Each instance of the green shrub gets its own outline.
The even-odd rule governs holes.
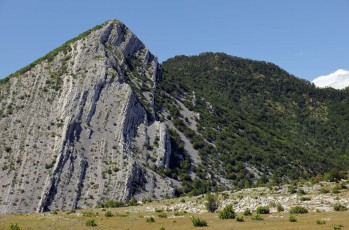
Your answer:
[[[242,216],[237,216],[236,219],[238,222],[244,222],[244,217]]]
[[[277,212],[283,212],[284,211],[284,207],[279,203],[277,205]]]
[[[311,197],[302,196],[301,198],[300,196],[300,201],[310,201],[311,199]]]
[[[346,211],[349,209],[347,207],[342,205],[338,203],[334,205],[333,208],[334,211]]]
[[[230,204],[226,206],[219,212],[219,218],[222,219],[234,219],[235,217],[235,212],[234,212],[232,204]]]
[[[163,209],[160,209],[156,208],[155,211],[156,212],[160,213],[163,212]]]
[[[308,211],[305,207],[299,206],[294,206],[296,207],[292,207],[289,212],[292,214],[303,214],[308,213]]]
[[[197,218],[195,217],[191,217],[191,220],[194,227],[202,227],[207,226],[207,221],[198,217]]]
[[[155,222],[155,219],[151,216],[149,217],[148,217],[145,219],[147,223],[151,223]]]
[[[187,214],[187,211],[177,211],[173,214],[176,216],[183,216]]]
[[[291,215],[290,214],[289,221],[290,222],[297,222],[297,220],[295,216]]]
[[[164,226],[162,226],[158,229],[161,230],[166,230]]]
[[[57,210],[54,210],[50,212],[50,214],[57,215],[58,214]]]
[[[12,222],[9,227],[9,230],[20,230],[20,227],[16,224],[18,223],[13,224]]]
[[[245,209],[243,214],[245,215],[243,216],[251,216],[252,215],[252,211],[251,213],[250,209],[246,208],[248,209]]]
[[[97,214],[92,212],[86,211],[82,211],[81,214],[82,212],[82,216],[87,217],[93,217],[97,216]]]
[[[161,213],[157,216],[160,218],[167,218],[167,214],[163,213]]]
[[[112,217],[113,215],[114,214],[110,211],[106,211],[105,213],[105,217]]]
[[[291,194],[293,194],[297,192],[297,191],[296,187],[295,187],[291,185],[288,187],[288,192]]]
[[[316,222],[318,225],[322,225],[326,223],[325,220],[317,220]]]
[[[93,227],[97,226],[97,225],[94,219],[88,219],[90,220],[86,220],[85,223],[86,226]]]
[[[138,203],[136,199],[134,198],[132,198],[128,203],[129,206],[134,206],[138,205]]]
[[[261,215],[257,213],[256,215],[252,216],[252,220],[260,221],[264,220]]]
[[[218,202],[217,197],[211,194],[212,193],[207,193],[206,196],[206,204],[205,204],[207,211],[212,212],[212,213],[216,211],[218,208]]]
[[[325,194],[330,192],[330,190],[326,188],[322,188],[318,191],[321,191],[319,192]]]
[[[297,193],[300,195],[305,195],[306,193],[303,189],[299,189]]]
[[[343,226],[342,224],[335,224],[334,226],[334,230],[341,230]]]
[[[259,206],[256,211],[258,215],[259,214],[269,214],[270,212],[270,211],[269,207],[265,206]]]
[[[103,208],[114,208],[126,206],[125,205],[123,202],[120,201],[110,200],[108,201],[107,201],[103,204],[99,205]]]
[[[340,193],[340,189],[341,189],[340,185],[336,185],[332,190],[332,193],[336,194]]]

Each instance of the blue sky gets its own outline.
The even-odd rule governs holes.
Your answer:
[[[333,72],[338,69],[349,69],[349,0],[294,0],[290,1],[268,0],[180,0],[173,1],[165,0],[121,0],[108,1],[104,0],[95,1],[89,0],[62,0],[58,1],[32,0],[0,0],[0,24],[1,28],[0,43],[0,79],[26,65],[84,31],[107,20],[116,18],[125,23],[146,45],[161,61],[176,55],[193,55],[208,51],[223,52],[235,56],[272,62],[280,66],[287,71],[299,77],[311,80],[318,76]]]

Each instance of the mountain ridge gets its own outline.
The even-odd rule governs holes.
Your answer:
[[[11,75],[0,81],[0,151],[1,180],[0,185],[0,213],[63,210],[93,207],[109,201],[126,201],[134,198],[138,200],[152,198],[158,199],[183,194],[197,195],[208,192],[270,184],[279,184],[304,177],[309,178],[339,168],[331,173],[332,177],[344,176],[338,170],[345,170],[348,162],[348,92],[329,89],[318,90],[311,82],[298,79],[272,63],[239,58],[220,53],[206,53],[196,56],[178,56],[159,64],[156,58],[136,36],[122,23],[116,20],[111,20],[85,32]]]

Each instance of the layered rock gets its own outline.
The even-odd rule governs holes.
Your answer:
[[[123,24],[118,21],[109,21],[68,44],[61,50],[56,51],[54,56],[41,61],[31,68],[1,84],[0,155],[0,213],[46,211],[54,209],[70,209],[90,207],[108,200],[127,200],[131,198],[152,197],[156,198],[173,194],[172,181],[161,177],[147,167],[151,163],[148,156],[154,157],[158,166],[168,167],[170,155],[170,145],[165,125],[154,120],[154,93],[159,67],[156,59],[136,36]],[[155,138],[159,139],[159,145],[150,150],[148,146],[155,141]]]

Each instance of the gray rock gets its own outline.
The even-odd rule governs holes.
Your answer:
[[[159,68],[157,60],[137,37],[123,24],[113,19],[84,37],[71,43],[64,49],[49,60],[44,60],[19,76],[11,78],[8,82],[0,86],[0,108],[1,112],[0,127],[1,148],[0,159],[0,213],[44,211],[56,209],[66,210],[80,208],[92,207],[107,200],[128,200],[132,197],[140,198],[145,197],[159,198],[163,196],[173,194],[173,188],[168,180],[161,177],[148,168],[149,161],[145,155],[154,153],[145,147],[150,142],[150,136],[160,136],[159,147],[154,150],[158,157],[157,166],[169,167],[170,145],[164,124],[158,123],[159,129],[154,129],[153,91],[143,91],[142,87],[155,88]]]

